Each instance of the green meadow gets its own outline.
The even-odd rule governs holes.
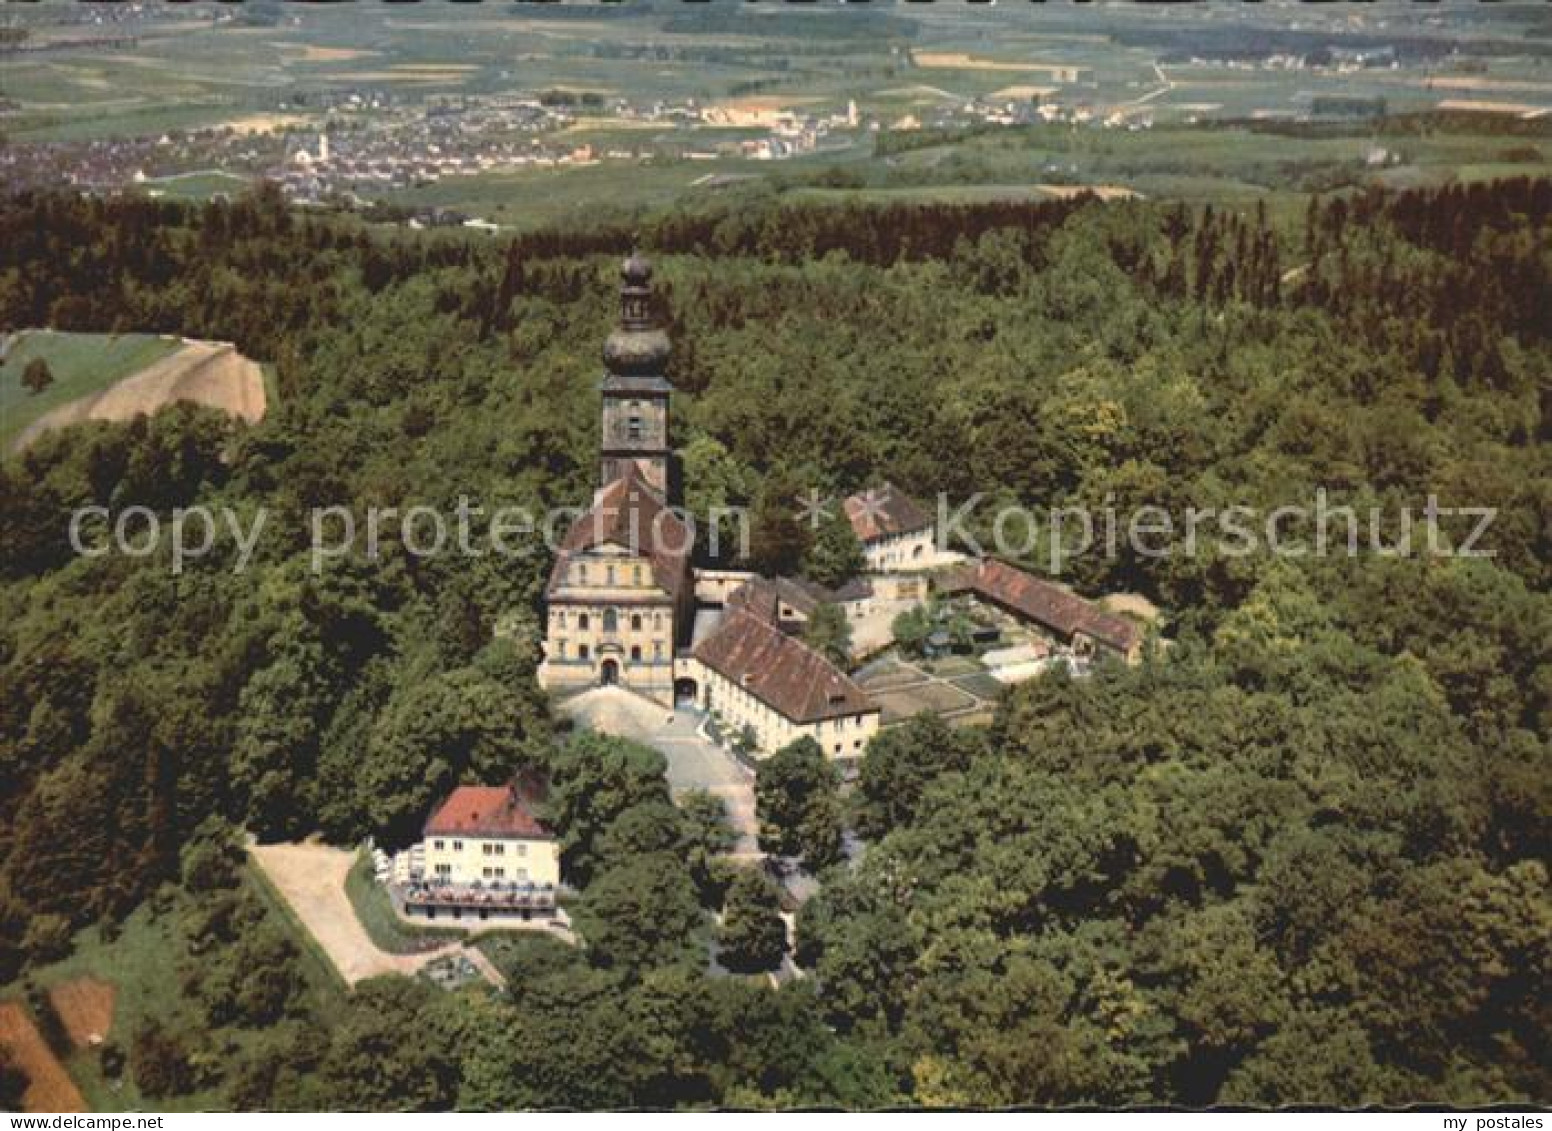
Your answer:
[[[195,908],[196,898],[169,886],[111,929],[93,926],[76,933],[69,957],[37,968],[30,978],[45,990],[82,977],[112,984],[115,992],[112,1023],[106,1041],[127,1053],[135,1031],[153,1018],[172,1029],[196,1031],[204,1027],[196,1003],[183,989],[185,974],[202,959],[189,953],[183,936],[183,921]],[[104,1076],[97,1050],[75,1051],[64,1064],[93,1112],[146,1110],[199,1111],[223,1106],[215,1088],[198,1088],[184,1095],[159,1097],[153,1102],[141,1096],[129,1071],[113,1081]],[[241,889],[253,895],[300,953],[295,963],[304,985],[305,1000],[313,1009],[325,1009],[344,995],[344,985],[315,942],[253,866],[242,872]],[[264,1037],[261,1031],[229,1027],[215,1030],[205,1056],[229,1060]],[[21,986],[0,988],[0,999],[20,999]]]
[[[0,450],[5,450],[21,431],[47,412],[74,399],[100,392],[122,379],[174,352],[182,343],[175,337],[146,334],[92,334],[31,330],[22,332],[12,345],[0,370]],[[47,363],[55,380],[40,393],[30,393],[22,383],[22,376],[29,362],[40,357]]]

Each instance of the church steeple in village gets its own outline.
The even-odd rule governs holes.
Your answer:
[[[634,253],[621,264],[621,324],[607,338],[603,352],[606,373],[602,382],[601,488],[630,472],[633,464],[646,484],[664,500],[672,502],[673,482],[669,442],[668,415],[672,386],[664,376],[671,348],[666,333],[654,324],[651,309],[651,265],[638,253]]]

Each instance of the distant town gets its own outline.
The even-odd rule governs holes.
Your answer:
[[[1381,119],[1392,109],[1384,95],[1324,93],[1338,77],[1403,72],[1405,65],[1395,45],[1383,44],[1264,53],[1253,59],[1163,55],[1126,84],[1100,80],[1092,65],[990,61],[964,53],[890,47],[891,71],[919,80],[911,89],[927,97],[904,103],[766,92],[678,98],[624,96],[579,86],[535,86],[493,91],[423,93],[397,82],[345,84],[279,98],[266,110],[236,115],[224,123],[99,138],[12,141],[0,147],[0,178],[15,189],[74,186],[89,192],[112,192],[135,186],[150,195],[207,197],[233,193],[249,180],[270,180],[297,204],[364,209],[397,193],[456,178],[534,169],[726,160],[777,162],[819,154],[883,157],[947,140],[1037,125],[1131,132],[1216,121],[1357,122]],[[0,51],[19,61],[53,57],[67,47],[79,56],[122,50],[137,43],[137,28],[157,26],[155,16],[142,6],[130,6],[128,16],[98,18],[87,33],[60,43],[12,35],[0,40]],[[1428,100],[1435,111],[1533,122],[1552,113],[1552,107],[1470,97],[1477,81],[1444,77]],[[1193,100],[1205,69],[1217,75],[1277,76],[1277,94],[1254,106]],[[957,94],[932,84],[944,76],[1006,69],[1010,83],[990,92]],[[457,223],[496,228],[495,222],[452,209],[426,206],[398,218],[417,225]],[[1395,150],[1378,145],[1365,152],[1364,165],[1383,168],[1401,160]],[[0,91],[0,129],[25,107]],[[1078,169],[1053,162],[1044,171],[1057,181]],[[1288,88],[1289,76],[1310,75],[1310,89]],[[737,178],[713,171],[690,184]],[[1467,60],[1457,67],[1467,74],[1480,67]],[[1418,84],[1417,73],[1397,82]]]

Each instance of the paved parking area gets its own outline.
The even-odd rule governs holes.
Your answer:
[[[660,750],[667,760],[667,778],[671,790],[677,795],[689,790],[703,790],[723,799],[739,839],[734,854],[741,856],[757,856],[753,772],[698,732],[704,716],[698,710],[687,708],[671,710],[620,687],[598,687],[565,700],[559,708],[583,727],[640,742]]]

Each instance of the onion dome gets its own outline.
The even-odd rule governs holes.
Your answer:
[[[652,268],[650,262],[638,251],[633,251],[629,257],[622,262],[621,269],[622,280],[626,286],[649,287],[652,274]]]
[[[670,345],[667,334],[653,324],[650,310],[652,269],[648,260],[638,252],[634,252],[621,264],[621,317],[619,327],[610,334],[604,345],[603,358],[610,375],[626,377],[659,375],[663,372],[669,359]]]

